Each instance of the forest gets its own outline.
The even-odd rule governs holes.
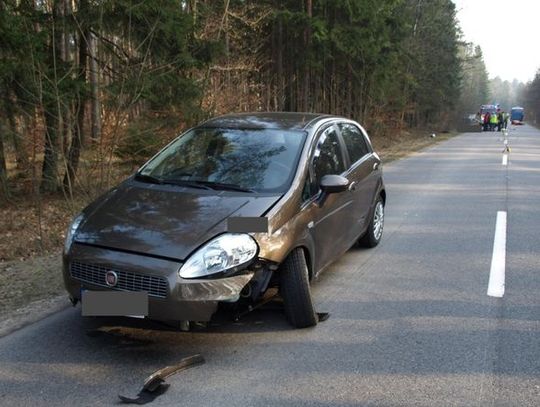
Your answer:
[[[495,87],[488,77],[480,48],[461,40],[454,2],[448,0],[100,0],[0,0],[0,207],[3,215],[23,206],[32,209],[21,220],[11,219],[7,229],[16,231],[33,224],[30,248],[57,247],[62,236],[47,232],[46,218],[61,229],[82,206],[126,176],[185,128],[217,114],[244,111],[307,111],[344,115],[362,123],[375,140],[410,129],[429,128],[447,131],[463,114],[476,112],[480,104],[489,102]],[[531,110],[539,111],[540,73],[531,84],[516,86]]]

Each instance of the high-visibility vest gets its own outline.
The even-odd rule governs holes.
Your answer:
[[[498,119],[497,114],[492,114],[490,118],[490,123],[493,124],[498,124]]]

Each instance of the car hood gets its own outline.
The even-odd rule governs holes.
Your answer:
[[[262,196],[222,191],[211,191],[164,185],[146,184],[133,181],[126,183],[91,205],[85,219],[76,234],[75,241],[115,249],[175,259],[184,260],[201,245],[215,236],[227,230],[227,218],[231,216],[257,217],[263,215],[282,195]]]

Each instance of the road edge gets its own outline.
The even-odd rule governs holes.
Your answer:
[[[50,316],[70,307],[71,305],[68,300],[67,295],[64,294],[50,298],[35,301],[10,313],[10,316],[4,319],[0,320],[0,338],[7,336],[27,326],[35,323]]]

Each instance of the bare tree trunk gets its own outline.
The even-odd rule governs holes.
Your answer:
[[[311,35],[312,35],[311,30],[312,9],[312,0],[306,0],[306,13],[308,18],[308,22],[304,32],[305,50],[303,91],[303,103],[302,110],[309,111],[310,107],[310,103],[309,99],[310,95],[310,61]]]
[[[88,45],[89,57],[90,77],[90,81],[92,97],[92,113],[91,117],[92,123],[91,136],[94,141],[98,141],[101,136],[101,102],[99,96],[99,79],[97,59],[97,45],[96,36],[91,33],[88,33]]]
[[[44,149],[44,157],[42,169],[42,180],[40,188],[42,192],[53,192],[57,191],[58,187],[57,172],[58,174],[58,163],[57,148],[58,134],[57,129],[59,124],[58,121],[58,111],[56,101],[54,101],[45,105],[44,114],[46,127]]]
[[[61,59],[66,63],[72,60],[72,57],[70,51],[70,37],[67,25],[66,23],[68,19],[72,17],[72,7],[71,0],[61,0],[60,8],[62,9],[63,15],[63,23],[61,37]],[[73,107],[71,103],[62,105],[62,116],[63,120],[62,125],[62,133],[60,143],[61,150],[64,157],[67,155],[72,136],[73,120],[73,115],[72,111]]]
[[[13,108],[14,102],[9,96],[9,94],[6,94],[5,105],[5,112],[8,125],[6,131],[10,133],[14,148],[17,166],[18,169],[23,169],[23,170],[28,168],[28,158],[22,141],[21,134],[18,129],[14,111]]]
[[[277,47],[276,45],[277,53],[276,63],[277,65],[277,77],[276,84],[277,88],[276,90],[277,98],[276,110],[280,111],[284,109],[285,105],[284,98],[284,81],[283,58],[283,26],[282,19],[279,17],[277,25],[278,24],[277,31],[278,29]]]
[[[195,24],[197,21],[197,0],[189,0],[185,2],[185,7],[186,11],[188,14],[192,14],[193,18],[193,23]]]
[[[4,146],[3,142],[4,132],[2,126],[0,126],[0,202],[6,201],[9,197],[9,192],[7,182],[7,169],[4,151]]]
[[[17,169],[27,171],[29,167],[29,161],[26,148],[26,143],[23,141],[25,137],[27,130],[27,119],[23,118],[21,125],[17,126],[15,121],[11,125],[13,129],[13,144],[15,152],[16,161],[17,165]]]
[[[226,61],[226,65],[230,67],[230,40],[229,25],[229,21],[228,17],[229,11],[230,0],[224,0],[224,11],[222,24],[224,31],[225,53]],[[226,83],[227,89],[231,89],[231,75],[230,70],[226,70]]]
[[[55,0],[52,2],[53,6],[53,32],[51,40],[53,50],[51,65],[54,71],[55,87],[58,88],[57,75],[57,69],[65,60],[65,17],[65,4],[66,0]],[[58,92],[56,92],[56,102],[58,106],[56,113],[58,124],[56,130],[56,136],[55,144],[56,152],[62,154],[62,147],[64,144],[64,128],[69,125],[65,120],[64,115],[66,106],[63,100],[58,97]]]
[[[352,67],[350,63],[351,62],[347,63],[347,94],[346,98],[347,102],[347,106],[345,106],[345,110],[344,114],[348,117],[352,117],[352,90],[353,86],[352,77],[353,73],[352,72]]]
[[[61,115],[63,108],[57,92],[59,80],[57,76],[57,59],[62,59],[62,53],[64,37],[63,35],[64,11],[65,0],[56,0],[53,5],[53,19],[52,23],[53,27],[50,45],[49,63],[53,71],[54,87],[44,95],[44,114],[46,129],[45,134],[44,153],[44,157],[42,169],[42,179],[40,187],[42,192],[54,192],[58,190],[58,143],[61,139],[62,121]]]
[[[77,103],[77,122],[76,127],[73,132],[74,136],[69,150],[67,162],[67,170],[63,180],[64,189],[70,192],[71,194],[79,163],[81,150],[84,140],[84,127],[85,117],[86,95],[80,93]],[[86,68],[88,56],[88,44],[87,40],[90,34],[88,30],[86,30],[79,35],[79,77],[84,80],[86,79],[87,68]]]

